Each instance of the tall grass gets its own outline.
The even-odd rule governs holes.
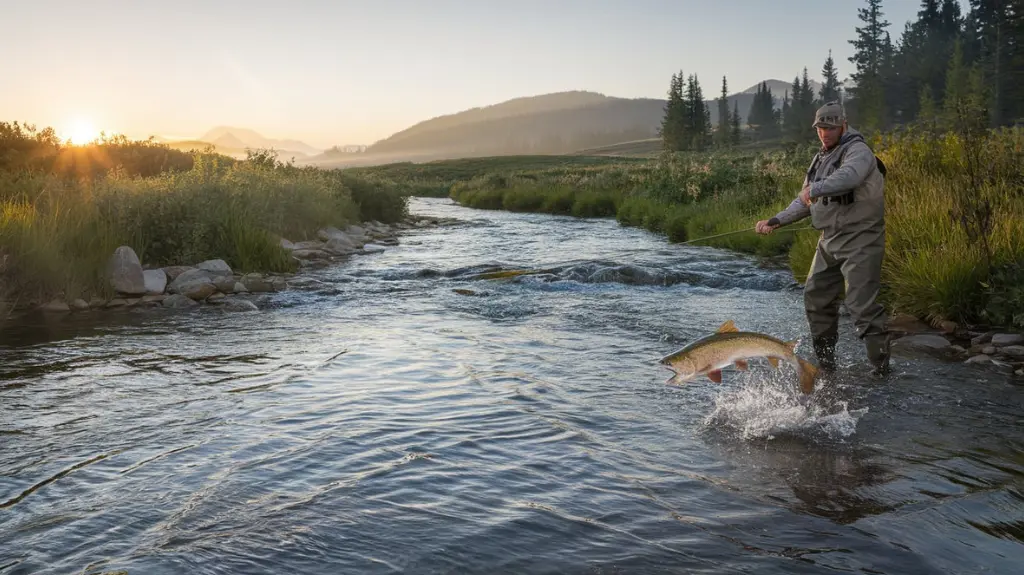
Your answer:
[[[106,274],[108,259],[118,245],[131,246],[145,265],[187,265],[218,257],[239,271],[285,272],[295,270],[295,260],[279,246],[281,237],[296,241],[314,238],[319,228],[373,220],[390,223],[406,217],[406,199],[389,185],[330,170],[299,168],[277,162],[272,153],[259,151],[243,162],[212,154],[192,154],[187,169],[163,171],[157,175],[139,175],[120,164],[98,174],[56,172],[52,166],[26,163],[0,171],[0,282],[0,300],[36,302],[60,295],[66,298],[110,295]],[[103,154],[101,145],[91,153]]]

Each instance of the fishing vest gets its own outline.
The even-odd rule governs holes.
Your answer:
[[[879,157],[875,156],[875,167],[857,187],[841,195],[819,198],[810,207],[813,226],[829,235],[834,235],[849,232],[884,229],[884,179],[888,169]],[[811,184],[825,179],[840,168],[849,148],[856,143],[865,143],[863,136],[858,133],[853,133],[833,149],[827,152],[821,151],[816,155],[807,172],[807,182]]]

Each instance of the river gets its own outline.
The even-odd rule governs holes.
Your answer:
[[[602,220],[464,209],[445,199],[412,199],[416,214],[459,218],[459,224],[403,232],[400,246],[303,274],[314,279],[304,288],[263,296],[259,312],[228,314],[214,308],[75,316],[9,325],[0,338],[0,573],[496,573],[1019,573],[1024,559],[1024,389],[1001,375],[924,358],[896,357],[891,381],[871,382],[847,317],[842,320],[842,373],[822,386],[808,407],[798,401],[793,370],[753,361],[749,372],[727,370],[723,381],[671,386],[656,359],[732,319],[739,328],[803,340],[797,352],[811,357],[800,293],[788,271],[759,265],[755,259],[711,248],[670,244],[657,235]],[[547,271],[501,281],[472,277],[495,268]]]

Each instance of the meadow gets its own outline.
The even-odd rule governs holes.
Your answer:
[[[12,123],[0,123],[0,302],[29,306],[56,297],[67,299],[111,296],[105,272],[109,257],[119,245],[131,246],[145,266],[193,265],[207,259],[224,259],[235,271],[294,272],[297,262],[279,245],[282,237],[295,241],[313,239],[320,228],[374,220],[389,224],[405,218],[407,199],[385,181],[332,170],[290,166],[277,160],[270,151],[253,151],[245,161],[205,152],[187,153],[149,142],[132,142],[120,136],[85,146],[63,145],[51,131]]]
[[[618,219],[622,225],[641,227],[664,235],[672,242],[686,241],[768,257],[786,257],[797,281],[804,282],[818,238],[818,231],[790,231],[809,226],[809,218],[765,237],[752,232],[756,221],[769,218],[794,200],[817,145],[807,144],[767,149],[664,153],[654,159],[574,156],[484,158],[362,168],[360,173],[386,179],[409,194],[447,195],[466,207]],[[887,247],[882,298],[892,313],[905,313],[933,323],[948,319],[962,324],[1024,327],[1024,205],[1024,128],[1004,128],[974,135],[911,129],[875,136],[870,144],[889,169],[886,181]],[[712,239],[722,233],[748,231]]]

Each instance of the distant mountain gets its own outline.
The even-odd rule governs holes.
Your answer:
[[[626,142],[648,140],[656,137],[664,114],[665,100],[648,98],[626,99],[585,91],[571,91],[514,99],[493,105],[426,120],[367,147],[366,155],[432,159],[515,154],[563,154],[591,148],[599,148]],[[727,98],[730,111],[737,104],[743,124],[757,89],[757,85]],[[766,80],[780,107],[784,95],[792,83],[777,80]],[[718,115],[717,102],[709,100],[712,122],[717,124]],[[816,94],[821,85],[811,81]]]
[[[320,153],[322,150],[309,145],[297,140],[283,140],[267,138],[250,129],[234,127],[221,126],[211,129],[198,140],[217,144],[223,142],[229,147],[254,148],[272,148],[281,152],[282,157],[296,153],[307,156]]]

